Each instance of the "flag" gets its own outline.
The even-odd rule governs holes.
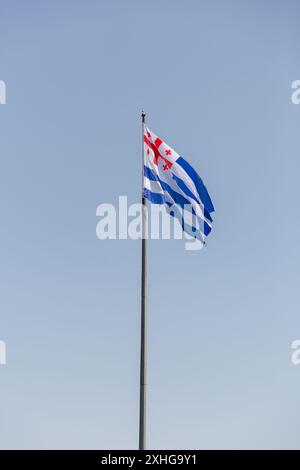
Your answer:
[[[144,197],[154,204],[163,204],[169,214],[179,220],[184,231],[193,237],[201,241],[205,244],[205,238],[210,232],[212,228],[212,220],[211,213],[214,212],[214,207],[207,190],[201,178],[188,162],[145,126],[144,141]]]

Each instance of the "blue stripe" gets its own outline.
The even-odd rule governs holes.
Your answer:
[[[195,226],[191,226],[185,223],[183,216],[181,212],[176,205],[177,204],[172,204],[166,200],[166,199],[162,194],[154,193],[148,189],[144,188],[144,195],[151,203],[156,204],[164,204],[170,216],[177,218],[181,225],[183,230],[191,236],[200,240],[203,241],[203,233]],[[204,223],[204,233],[205,235],[209,233],[211,229],[203,220],[194,214],[195,216],[195,223],[197,220],[201,228]]]
[[[204,244],[204,236],[202,232],[200,230],[193,226],[188,225],[184,220],[179,210],[177,208],[177,213],[174,212],[174,207],[176,211],[176,206],[173,205],[172,208],[170,206],[168,211],[169,215],[177,219],[179,222],[184,232],[188,234],[192,237],[197,239],[203,242]],[[201,218],[200,220],[203,226],[203,221]],[[198,216],[197,219],[199,219]]]
[[[204,221],[204,232],[205,236],[209,235],[210,231],[211,233],[212,228]]]
[[[213,222],[213,220],[210,214],[206,209],[205,207],[204,209],[204,214],[205,218],[209,220],[211,222]]]
[[[207,211],[210,213],[214,211],[214,207],[211,200],[207,190],[202,180],[198,174],[196,172],[183,157],[179,157],[176,161],[176,163],[180,165],[189,176],[191,178],[195,185],[199,194],[201,200]]]
[[[171,197],[174,201],[174,203],[178,203],[183,209],[185,204],[191,205],[190,201],[175,191],[166,183],[161,180],[158,175],[157,175],[148,167],[144,165],[144,176],[150,180],[159,182],[162,188],[163,189],[168,192]],[[173,174],[172,174],[180,189],[181,189],[194,200],[198,204],[200,204],[196,197],[193,194],[185,184],[182,179]],[[213,222],[212,218],[209,212],[204,207],[204,216],[208,221]],[[194,208],[192,213],[196,214],[195,213]]]
[[[177,176],[173,173],[172,172],[172,176],[173,178],[176,182],[179,188],[188,196],[194,200],[198,204],[200,204],[200,202],[197,198],[187,186],[182,179]]]
[[[149,168],[145,166],[144,171],[145,176],[150,180],[159,182],[163,190],[169,193],[175,205],[178,204],[183,210],[187,210],[190,208],[192,213],[198,220],[199,225],[202,226],[204,223],[204,234],[207,235],[210,233],[211,229],[210,225],[205,221],[195,214],[196,213],[189,200],[182,196],[171,188],[168,184],[164,182]],[[149,196],[145,196],[149,201],[155,204],[166,204],[170,205],[164,196],[160,194],[150,192]],[[210,214],[206,210],[208,217],[206,218],[212,222]],[[145,189],[144,191],[150,191]]]
[[[146,167],[144,167],[144,173],[147,178],[153,181],[157,181],[161,184],[162,189],[169,193],[169,194],[176,204],[180,205],[184,210],[184,205],[191,205],[189,200],[180,194],[175,191],[165,182],[160,179],[159,176],[154,173],[150,168]]]
[[[144,197],[148,199],[151,203],[156,204],[168,204],[167,200],[166,199],[162,194],[156,193],[151,192],[149,189],[144,188]]]
[[[158,181],[158,177],[157,176],[149,167],[145,166],[144,167],[144,176],[148,178],[150,180],[154,181]]]

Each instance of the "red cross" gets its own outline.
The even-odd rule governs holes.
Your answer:
[[[167,150],[165,150],[166,155],[171,155],[171,150],[169,149]]]
[[[158,165],[158,159],[161,158],[164,162],[163,169],[166,170],[170,169],[172,167],[173,163],[168,160],[163,156],[160,154],[159,149],[160,145],[162,144],[162,140],[158,138],[157,137],[154,143],[154,144],[150,141],[146,135],[145,134],[144,139],[145,143],[153,150],[154,154],[154,160],[153,160],[155,165]]]

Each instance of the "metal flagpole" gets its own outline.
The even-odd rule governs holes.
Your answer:
[[[147,332],[147,294],[146,290],[147,284],[146,262],[147,260],[146,256],[147,216],[147,212],[146,200],[144,196],[144,144],[145,122],[146,113],[142,112],[142,192],[142,254],[141,277],[141,338],[140,361],[140,397],[139,420],[139,450],[145,450],[146,444],[146,374]]]

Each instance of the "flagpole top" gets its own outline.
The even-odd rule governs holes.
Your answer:
[[[142,119],[142,122],[145,123],[145,120],[146,114],[143,110],[141,115]]]

